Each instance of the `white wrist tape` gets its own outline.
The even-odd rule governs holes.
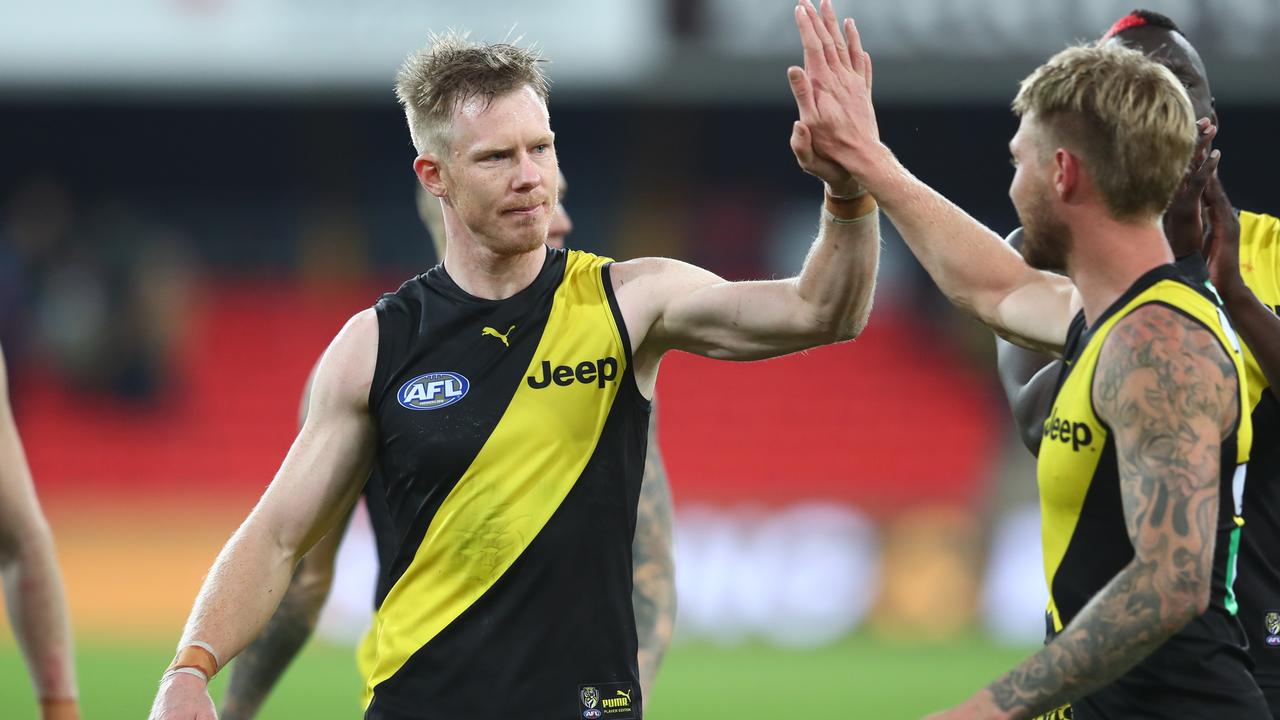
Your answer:
[[[823,217],[829,221],[837,225],[856,225],[871,219],[878,217],[878,208],[859,217],[847,219],[837,217],[824,207],[822,210]]]
[[[197,668],[191,667],[182,667],[166,671],[161,679],[161,685],[177,674],[187,674],[201,679],[207,684],[209,680],[208,676],[203,672]]]
[[[218,669],[223,668],[223,663],[219,655],[211,645],[205,642],[197,640],[191,640],[189,641],[181,642],[178,647],[179,652],[186,647],[198,647],[208,652],[214,659]]]
[[[836,195],[830,192],[829,187],[825,189],[827,197],[839,201],[847,201],[857,199],[867,194],[868,190],[865,188],[860,189],[859,191],[851,195]]]

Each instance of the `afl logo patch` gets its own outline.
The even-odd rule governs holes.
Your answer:
[[[469,381],[462,375],[452,372],[435,372],[421,375],[405,383],[398,392],[398,401],[403,407],[413,410],[436,410],[456,403],[463,399],[469,390]]]

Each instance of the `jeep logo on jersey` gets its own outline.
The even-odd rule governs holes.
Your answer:
[[[545,360],[541,363],[540,370],[533,375],[527,376],[528,385],[535,389],[545,388],[553,383],[559,386],[568,386],[575,382],[587,384],[594,383],[600,388],[604,388],[606,383],[617,378],[619,367],[618,359],[610,357],[591,361],[584,361],[572,366],[566,365],[552,366],[551,362]]]
[[[1071,421],[1065,418],[1058,418],[1056,406],[1049,418],[1044,422],[1043,437],[1047,440],[1054,440],[1064,443],[1072,443],[1072,451],[1079,451],[1081,447],[1088,447],[1093,441],[1091,428],[1085,423]]]
[[[398,401],[404,407],[413,410],[436,410],[457,403],[468,393],[469,381],[461,375],[453,372],[435,372],[421,375],[405,383],[398,392]]]

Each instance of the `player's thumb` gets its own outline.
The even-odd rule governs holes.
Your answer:
[[[812,158],[812,152],[811,137],[807,128],[803,122],[797,121],[793,123],[793,130],[790,140],[790,146],[797,158],[803,163],[810,161]]]

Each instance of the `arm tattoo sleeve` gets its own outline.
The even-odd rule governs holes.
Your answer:
[[[1016,718],[1044,712],[1085,695],[1121,676],[1204,610],[1209,600],[1220,483],[1222,438],[1232,432],[1239,412],[1236,374],[1232,361],[1209,330],[1166,306],[1150,305],[1137,308],[1115,326],[1103,346],[1093,382],[1094,405],[1114,435],[1125,519],[1136,557],[1086,605],[1057,638],[989,687],[997,706]]]
[[[639,500],[636,531],[633,543],[633,589],[632,596],[638,635],[638,660],[643,696],[647,697],[673,633],[676,609],[672,530],[673,515],[671,495],[657,440],[656,414],[650,424],[647,457]]]

